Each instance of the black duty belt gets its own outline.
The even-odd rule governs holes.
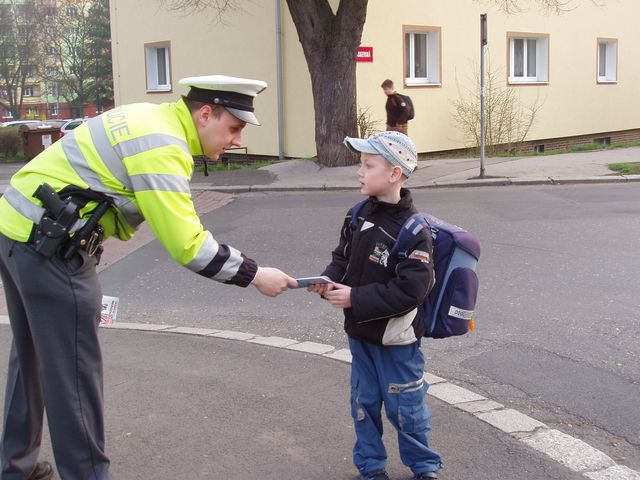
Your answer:
[[[101,244],[104,237],[104,231],[98,222],[110,207],[113,202],[105,196],[92,191],[90,196],[85,194],[80,201],[75,200],[73,195],[68,195],[64,200],[48,183],[43,183],[35,192],[33,196],[41,201],[45,209],[45,213],[33,232],[31,242],[37,252],[48,258],[50,258],[58,252],[63,259],[68,260],[80,249],[84,249],[90,255],[100,254],[101,250]],[[74,227],[80,219],[79,211],[91,199],[98,200],[98,205],[93,211],[87,221],[71,236]],[[96,199],[96,194],[100,196]]]

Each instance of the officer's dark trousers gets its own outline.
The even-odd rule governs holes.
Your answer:
[[[101,291],[95,268],[95,260],[83,251],[67,262],[55,257],[49,260],[34,251],[29,245],[11,240],[0,234],[0,269],[5,292],[13,338],[8,370],[4,410],[4,427],[0,452],[1,480],[25,480],[34,467],[39,453],[43,426],[43,411],[46,411],[55,460],[59,475],[64,480],[108,480],[109,461],[104,452],[102,357],[97,335],[101,300]]]

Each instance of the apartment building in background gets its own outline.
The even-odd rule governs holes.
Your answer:
[[[0,44],[0,55],[10,56],[2,59],[2,65],[11,70],[16,68],[12,63],[20,63],[22,68],[28,72],[23,88],[17,81],[17,95],[22,95],[22,105],[16,117],[9,107],[7,100],[7,87],[0,80],[0,121],[8,121],[14,119],[63,119],[94,116],[112,105],[96,105],[96,101],[86,101],[78,103],[68,103],[68,97],[61,93],[61,81],[56,80],[56,60],[59,56],[60,45],[72,45],[71,42],[54,42],[49,39],[68,33],[56,32],[56,23],[53,19],[62,14],[71,21],[80,15],[79,8],[92,5],[90,0],[75,2],[56,0],[43,0],[35,2],[23,0],[0,0]],[[9,47],[3,45],[6,38],[14,38],[20,49],[30,44],[38,43],[37,55],[25,56],[16,53]],[[78,53],[71,51],[74,47],[68,47],[62,54],[70,58]],[[70,60],[68,68],[74,68]],[[104,18],[105,23],[110,19]]]
[[[566,12],[559,14],[542,10],[531,0],[529,10],[510,15],[500,10],[493,1],[474,0],[406,0],[392,6],[383,0],[369,0],[366,22],[357,59],[357,104],[384,130],[385,98],[379,84],[387,78],[394,80],[398,92],[411,96],[416,113],[408,129],[420,152],[446,152],[470,147],[473,143],[456,118],[457,104],[477,102],[480,56],[480,14],[488,14],[487,69],[496,92],[510,92],[513,116],[524,118],[535,108],[535,115],[526,138],[526,148],[542,150],[577,143],[640,140],[640,31],[631,19],[640,18],[640,2],[632,0],[575,1]],[[198,75],[225,74],[266,80],[270,87],[255,100],[262,126],[245,129],[245,144],[251,154],[277,156],[283,144],[285,157],[309,158],[315,155],[314,113],[309,73],[296,31],[284,0],[265,2],[241,2],[244,11],[227,13],[223,23],[215,23],[216,14],[204,12],[191,15],[167,11],[159,0],[111,0],[115,103],[176,101],[186,90],[177,83],[180,78]],[[282,102],[277,100],[278,65],[282,66],[281,84]],[[276,34],[280,31],[280,48],[276,48]]]

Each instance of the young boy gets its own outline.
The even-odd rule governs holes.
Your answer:
[[[420,340],[426,330],[417,306],[424,300],[434,283],[431,237],[423,230],[416,236],[406,259],[400,260],[389,254],[404,222],[416,211],[409,190],[403,188],[403,183],[417,166],[417,150],[410,138],[399,132],[385,131],[364,139],[345,137],[344,144],[361,155],[361,164],[357,173],[362,193],[370,197],[360,212],[355,230],[351,226],[351,210],[345,218],[338,247],[332,252],[332,261],[322,273],[336,283],[310,286],[309,290],[320,294],[335,307],[344,309],[346,331],[352,356],[351,385],[351,410],[355,425],[356,440],[353,450],[353,460],[364,480],[384,480],[390,478],[385,470],[387,455],[382,440],[382,421],[381,410],[383,402],[388,419],[398,432],[399,449],[402,462],[411,469],[415,480],[433,479],[442,465],[440,456],[429,447],[430,412],[424,400],[428,385],[424,379],[424,358],[420,348]]]

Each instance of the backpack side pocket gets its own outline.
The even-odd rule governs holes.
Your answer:
[[[458,267],[452,271],[446,283],[441,303],[435,319],[432,332],[427,332],[427,336],[435,338],[445,338],[450,336],[463,335],[471,329],[470,325],[474,314],[479,284],[476,272],[470,268]]]

